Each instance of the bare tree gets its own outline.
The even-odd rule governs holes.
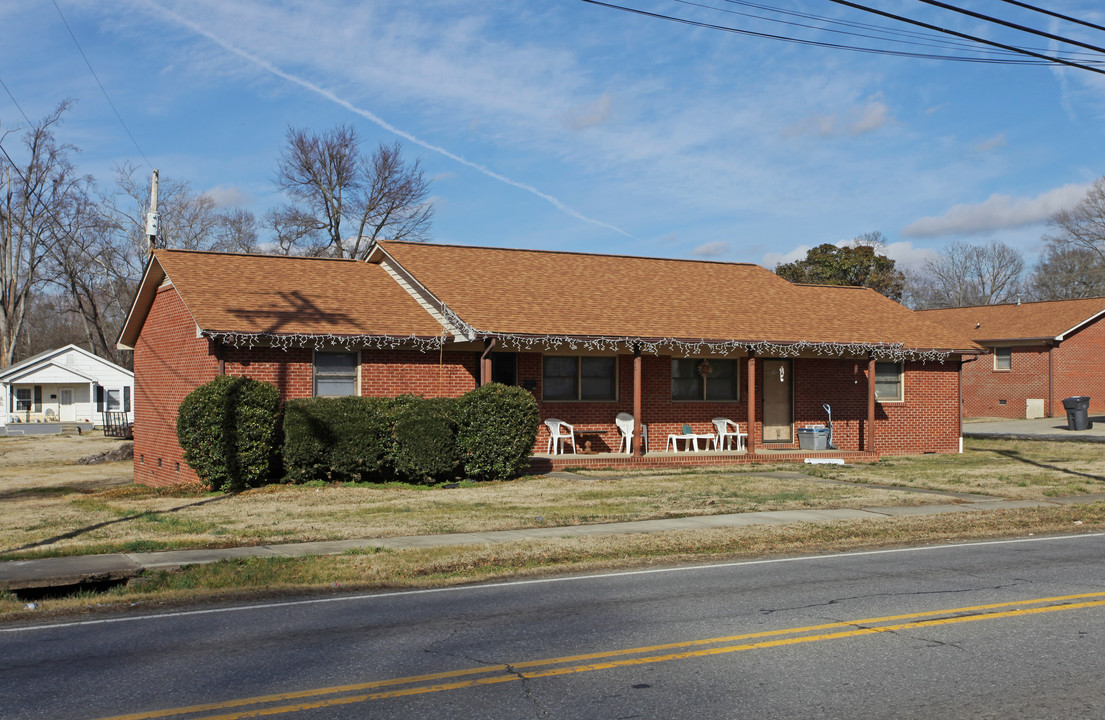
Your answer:
[[[959,242],[950,243],[937,257],[928,260],[919,274],[915,276],[910,294],[913,306],[918,309],[996,304],[1013,301],[1023,291],[1021,279],[1024,269],[1024,259],[1018,251],[997,240],[985,245],[978,246]]]
[[[380,145],[369,157],[362,153],[356,131],[352,126],[342,125],[318,135],[306,129],[289,128],[278,163],[277,184],[290,198],[291,203],[271,213],[265,220],[283,251],[311,254],[325,253],[338,257],[364,258],[376,239],[426,241],[433,207],[427,202],[429,187],[418,162],[408,163],[403,159],[400,144]]]
[[[27,128],[22,137],[23,164],[16,166],[6,150],[0,158],[0,301],[0,369],[12,363],[28,311],[28,301],[32,293],[42,286],[48,256],[55,244],[67,234],[69,221],[86,197],[91,180],[77,174],[68,157],[76,148],[58,143],[53,131],[71,105],[66,100],[41,120]],[[0,135],[0,144],[10,136],[8,132]]]
[[[1029,287],[1032,297],[1037,300],[1058,300],[1105,296],[1105,261],[1094,251],[1083,246],[1064,243],[1049,242],[1029,279]]]
[[[1044,237],[1045,241],[1054,244],[1081,248],[1093,252],[1105,262],[1105,177],[1101,177],[1093,182],[1083,199],[1071,209],[1058,211],[1048,219],[1049,232]]]
[[[260,251],[258,240],[255,215],[250,211],[235,207],[218,214],[212,249],[229,252],[256,253]]]

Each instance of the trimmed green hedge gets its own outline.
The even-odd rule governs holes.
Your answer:
[[[271,384],[241,377],[220,376],[190,392],[178,408],[177,435],[185,460],[201,480],[213,489],[234,492],[270,482],[279,475],[279,425],[280,397],[278,389]]]
[[[480,387],[462,396],[458,402],[458,427],[457,442],[467,476],[476,479],[494,479],[510,477],[526,469],[537,435],[539,424],[539,412],[537,403],[532,394],[522,388],[493,383]]]
[[[403,396],[393,401],[392,424],[393,445],[390,458],[392,467],[399,478],[412,483],[434,482],[454,479],[460,469],[461,463],[456,443],[457,427],[456,417],[457,405],[455,400],[444,398],[424,398],[416,396]]]
[[[352,397],[294,399],[286,404],[284,415],[284,462],[287,480],[298,483],[314,480],[341,481],[379,481],[387,479],[389,452],[391,448],[389,410],[390,403],[387,399]]]

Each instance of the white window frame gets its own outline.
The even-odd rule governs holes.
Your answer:
[[[14,388],[13,397],[15,405],[14,408],[16,412],[30,412],[33,400],[33,392],[31,388]],[[20,397],[25,392],[26,397]]]
[[[1007,372],[1012,370],[1012,347],[994,347],[993,369],[997,372]],[[1006,367],[1001,367],[999,354],[1004,352],[1006,356],[1005,359]]]
[[[903,362],[891,362],[877,361],[875,365],[875,383],[876,401],[880,403],[899,403],[904,402],[904,379],[905,371]],[[878,391],[879,366],[887,366],[892,365],[897,366],[897,383],[898,391],[895,397],[884,398],[879,396]]]
[[[361,359],[359,351],[326,350],[328,351],[314,351],[312,362],[312,395],[316,397],[336,397],[357,396],[361,395]],[[343,355],[353,356],[355,360],[352,376],[352,392],[338,395],[319,395],[318,386],[319,377],[335,379],[342,378],[350,378],[349,373],[319,372],[318,358],[321,354],[330,356]]]

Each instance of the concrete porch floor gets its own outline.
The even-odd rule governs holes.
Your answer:
[[[585,468],[662,469],[668,467],[684,467],[730,465],[775,462],[803,462],[807,459],[841,459],[847,462],[877,462],[880,456],[877,452],[831,450],[766,449],[758,446],[754,454],[743,451],[650,452],[638,458],[624,453],[561,454],[555,455],[542,453],[533,455],[530,462],[530,472],[544,473],[562,470],[566,468]]]

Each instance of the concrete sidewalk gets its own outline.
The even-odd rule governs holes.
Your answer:
[[[1034,501],[1003,500],[981,495],[919,491],[947,496],[947,503],[913,506],[756,512],[586,525],[432,535],[296,543],[228,548],[64,557],[0,562],[0,591],[71,586],[86,583],[120,581],[139,576],[146,570],[176,568],[188,565],[211,563],[229,559],[255,557],[297,557],[313,555],[336,555],[352,550],[379,548],[394,549],[519,542],[527,540],[568,538],[605,535],[801,523],[820,523],[851,519],[884,520],[900,517],[1081,504],[1105,499],[1105,495],[1090,495]]]
[[[1025,420],[966,420],[963,425],[963,437],[973,437],[1020,440],[1042,440],[1076,442],[1105,443],[1105,416],[1089,416],[1093,426],[1085,430],[1075,431],[1069,430],[1066,416]]]

